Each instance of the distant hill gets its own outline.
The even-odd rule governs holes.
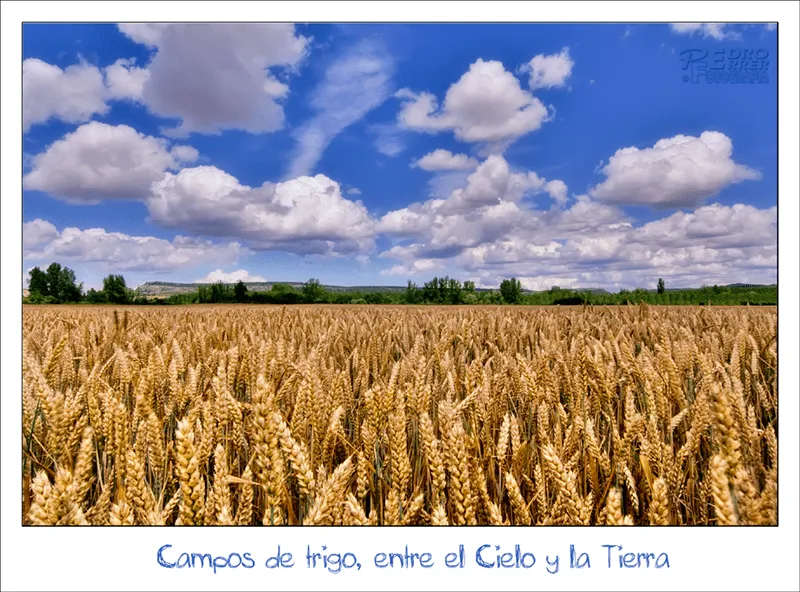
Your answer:
[[[721,287],[734,288],[754,288],[773,287],[777,287],[777,284],[767,284],[769,285],[761,284],[755,284],[737,283],[730,284]]]
[[[178,294],[194,292],[201,286],[211,286],[213,283],[181,283],[155,281],[142,284],[136,289],[137,293],[143,296],[168,296],[174,294]],[[368,293],[373,292],[405,292],[407,286],[346,286],[321,284],[321,287],[330,292],[345,292],[356,291]],[[250,292],[269,291],[276,284],[287,285],[299,290],[303,288],[304,282],[244,282]],[[476,292],[487,292],[492,290],[488,288],[476,288]],[[532,292],[527,289],[522,292]]]
[[[202,286],[211,286],[213,283],[180,283],[155,281],[142,284],[135,290],[139,294],[145,296],[168,296],[174,294],[190,293],[195,291]],[[342,286],[321,284],[321,287],[330,292],[354,291],[369,292],[401,292],[405,290],[406,286]],[[305,282],[244,282],[250,292],[270,291],[275,284],[287,285],[300,290]]]
[[[733,288],[737,289],[752,288],[756,288],[777,287],[777,284],[757,284],[737,283],[732,284],[718,286],[721,288]],[[667,288],[664,290],[668,292],[673,291],[679,291],[689,289],[698,289],[696,288]],[[653,292],[658,291],[654,289],[647,290]],[[711,287],[709,286],[703,286],[706,287]]]
[[[194,292],[201,286],[210,286],[212,283],[182,283],[155,281],[142,284],[135,290],[139,295],[149,297],[165,297],[175,294],[180,294]],[[346,292],[350,291],[369,292],[402,292],[406,290],[406,286],[355,286],[321,285],[328,292]],[[305,282],[244,282],[250,292],[255,292],[269,291],[276,284],[287,285],[300,290]],[[727,288],[755,288],[772,287],[777,285],[735,283],[720,287]],[[588,292],[596,294],[609,294],[610,292],[602,288],[569,288],[569,290],[577,292]],[[522,289],[523,293],[533,293],[544,292],[548,290],[537,291]],[[475,288],[479,292],[485,292],[493,290],[489,288]],[[668,288],[667,292],[683,290],[688,288]],[[655,292],[655,289],[647,289],[648,292]]]

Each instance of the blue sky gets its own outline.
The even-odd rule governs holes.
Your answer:
[[[777,280],[777,31],[767,25],[569,24],[405,24],[69,25],[26,25],[23,30],[23,253],[25,270],[57,261],[74,269],[85,286],[99,286],[108,273],[123,273],[132,287],[147,281],[304,281],[311,277],[343,285],[420,283],[445,274],[489,287],[512,275],[532,290],[557,286],[621,288],[653,287],[660,276],[672,287],[739,282],[766,283]],[[740,76],[742,66],[755,83],[724,83],[718,76]],[[690,49],[693,63],[683,70]]]

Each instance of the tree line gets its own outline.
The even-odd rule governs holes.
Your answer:
[[[92,304],[133,304],[137,299],[135,292],[127,287],[124,277],[120,275],[110,275],[103,279],[103,286],[101,290],[90,289],[84,293],[82,283],[76,285],[76,276],[74,270],[54,262],[43,272],[39,267],[35,267],[29,271],[29,279],[28,296],[24,298],[25,303],[40,304],[60,304],[85,302]]]
[[[503,279],[498,290],[477,289],[474,282],[445,277],[435,277],[421,286],[409,280],[405,290],[389,291],[346,290],[336,291],[326,289],[313,277],[299,288],[283,283],[275,283],[267,291],[250,291],[242,280],[234,284],[217,283],[198,286],[197,290],[160,298],[147,297],[128,287],[123,275],[113,274],[103,278],[103,289],[83,291],[83,284],[76,284],[75,271],[54,262],[44,271],[35,266],[29,273],[29,293],[23,302],[34,304],[86,303],[91,304],[179,305],[213,303],[288,304],[421,304],[444,305],[475,304],[498,305],[608,305],[645,303],[661,305],[777,305],[777,286],[705,286],[695,289],[667,290],[663,279],[659,277],[655,291],[642,289],[622,290],[616,293],[566,289],[555,286],[549,290],[537,292],[524,292],[518,278]]]

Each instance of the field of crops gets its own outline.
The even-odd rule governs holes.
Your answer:
[[[157,309],[146,307],[26,306],[23,313],[22,518],[24,524],[298,525],[649,524],[777,524],[777,310],[772,307],[639,307],[582,307],[198,306]]]

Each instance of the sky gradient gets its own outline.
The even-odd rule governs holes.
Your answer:
[[[23,269],[56,261],[73,268],[85,287],[99,287],[105,274],[122,272],[132,287],[147,281],[304,281],[311,277],[339,285],[398,285],[448,274],[489,288],[514,275],[529,289],[560,287],[652,288],[661,276],[669,287],[777,281],[777,31],[767,25],[568,24],[434,24],[36,25],[23,28]],[[732,83],[713,78],[719,74],[752,76],[753,83]]]

